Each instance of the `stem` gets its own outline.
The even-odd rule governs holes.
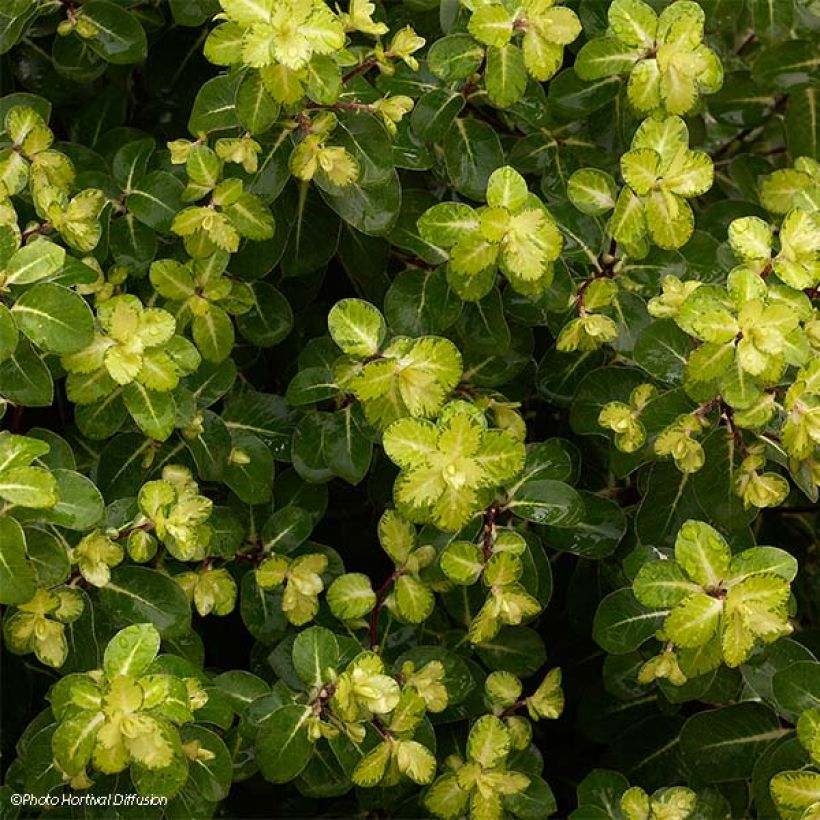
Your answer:
[[[734,412],[732,408],[724,402],[721,402],[721,412],[726,421],[726,423],[741,454],[744,458],[748,455],[748,451],[742,433],[735,423],[733,418]]]
[[[371,56],[342,76],[342,84],[345,84],[360,74],[365,73],[377,64],[377,60],[375,57]],[[385,52],[385,57],[391,56],[389,52]]]
[[[379,644],[378,635],[378,617],[387,594],[395,581],[401,574],[400,570],[395,570],[384,582],[377,592],[376,602],[370,616],[370,642],[371,650],[376,650]]]
[[[373,716],[370,721],[381,737],[386,741],[391,741],[394,739],[392,735],[377,716]]]
[[[355,102],[338,102],[330,104],[308,103],[305,109],[314,110],[343,110],[366,111],[372,111],[374,107],[371,104]]]
[[[134,532],[143,531],[148,532],[154,529],[154,523],[150,521],[143,522],[144,523],[127,527],[119,531],[113,538],[116,540],[126,537]]]
[[[735,143],[743,143],[747,137],[763,129],[763,125],[756,125],[747,127],[738,132],[735,136],[718,147],[712,155],[712,159],[717,159],[729,151]],[[788,98],[788,95],[781,95],[776,98],[768,116],[773,116],[782,110]]]
[[[482,545],[483,558],[485,564],[490,560],[495,533],[495,524],[496,516],[498,511],[496,507],[492,506],[486,510],[484,517],[484,531]]]
[[[521,698],[513,704],[505,709],[498,717],[502,719],[511,715],[520,708],[526,704],[526,699]]]
[[[52,226],[50,222],[45,222],[37,227],[27,230],[22,233],[22,241],[24,242],[33,235],[40,235],[46,233],[51,230]]]

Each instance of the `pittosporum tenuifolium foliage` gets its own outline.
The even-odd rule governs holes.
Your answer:
[[[817,5],[807,0],[196,0],[5,0],[0,7],[0,585],[3,645],[3,812],[12,818],[54,815],[110,820],[109,794],[167,797],[139,817],[390,817],[657,820],[820,817],[820,589],[816,541],[820,451],[820,190]]]

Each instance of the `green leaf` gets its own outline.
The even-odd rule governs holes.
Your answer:
[[[436,40],[431,46],[427,55],[428,68],[437,77],[446,82],[466,78],[478,69],[484,57],[484,51],[473,38],[465,34],[454,33]]]
[[[490,101],[500,108],[507,108],[516,103],[524,94],[528,82],[527,72],[522,51],[515,45],[508,43],[500,48],[490,47],[487,52],[487,61],[485,77],[485,83]]]
[[[251,286],[254,296],[254,303],[250,310],[237,317],[237,327],[241,335],[253,344],[263,348],[275,346],[285,339],[293,328],[294,320],[292,309],[286,298],[273,286],[265,282],[258,282]]]
[[[135,381],[125,386],[122,396],[126,407],[139,428],[149,437],[158,441],[163,441],[170,436],[174,428],[176,420],[176,409],[173,397],[170,393],[150,390]]]
[[[713,637],[718,628],[719,620],[723,610],[723,601],[698,591],[687,597],[675,606],[664,621],[664,631],[675,644],[684,648],[691,648],[703,646]]]
[[[204,132],[217,132],[229,130],[239,125],[236,104],[238,78],[222,75],[209,80],[200,87],[195,99],[188,123],[188,130],[195,137]]]
[[[234,342],[234,329],[233,322],[226,312],[218,306],[211,304],[204,315],[195,316],[192,323],[192,335],[198,349],[206,361],[216,363],[224,361],[230,355]]]
[[[688,577],[702,586],[715,586],[727,576],[731,555],[731,550],[723,537],[712,527],[702,522],[690,520],[684,523],[679,532],[675,544],[675,558]]]
[[[820,708],[820,667],[816,662],[807,660],[793,663],[785,668],[776,671],[772,679],[772,691],[775,703],[780,711],[789,716],[796,716],[806,710]]]
[[[236,113],[239,123],[251,133],[255,135],[262,134],[270,129],[275,123],[279,116],[280,106],[268,92],[258,72],[252,70],[247,72],[239,83],[236,90]]]
[[[431,591],[421,582],[408,575],[402,575],[395,582],[394,594],[398,613],[402,619],[410,623],[421,623],[431,615],[435,605],[435,598]]]
[[[54,385],[50,372],[42,360],[34,351],[27,341],[20,341],[11,357],[0,363],[0,390],[6,399],[24,406],[49,406],[53,399]]]
[[[478,201],[483,199],[489,177],[492,171],[504,164],[503,150],[497,135],[491,126],[477,119],[457,119],[454,125],[445,136],[443,144],[445,166],[452,186],[459,192],[471,199]]]
[[[670,319],[658,319],[642,330],[635,345],[634,352],[635,362],[651,376],[671,384],[678,384],[682,379],[685,367],[692,348],[689,337]]]
[[[152,624],[135,624],[119,631],[107,644],[104,655],[104,670],[107,677],[112,679],[118,675],[126,675],[137,677],[144,674],[155,658],[159,650],[160,644],[160,634]]]
[[[476,230],[479,226],[478,218],[474,210],[466,204],[445,202],[435,205],[424,212],[418,221],[418,227],[421,237],[430,244],[448,248],[455,244],[465,232]]]
[[[546,651],[543,639],[533,628],[519,626],[517,627],[503,627],[494,639],[476,644],[476,650],[482,662],[488,666],[491,670],[509,672],[520,677],[527,677],[536,673],[546,663]]]
[[[147,58],[147,44],[144,30],[135,16],[120,6],[108,0],[90,0],[82,6],[81,19],[90,22],[95,31],[94,36],[87,41],[91,49],[108,62],[119,65],[141,62]]]
[[[37,582],[33,565],[29,561],[26,554],[26,538],[22,528],[11,516],[0,517],[0,603],[7,605],[25,603],[35,594]]]
[[[112,570],[110,582],[98,591],[99,601],[117,623],[153,624],[163,638],[174,638],[185,634],[190,628],[191,611],[189,602],[180,585],[169,576],[156,570],[137,566],[122,566]]]
[[[775,714],[763,704],[748,702],[699,713],[689,718],[681,730],[680,739],[680,750],[683,760],[694,776],[707,783],[720,783],[744,780],[750,777],[755,763],[768,747],[791,730],[781,728]]]
[[[674,606],[692,594],[700,591],[700,587],[689,580],[677,563],[671,560],[650,561],[641,567],[633,583],[633,591],[637,599],[646,606],[657,608],[664,608]]]
[[[307,687],[319,687],[330,680],[329,670],[334,670],[339,662],[339,648],[336,638],[331,631],[323,627],[315,626],[306,629],[297,635],[293,645],[292,656],[293,666],[300,678]]]
[[[627,529],[627,523],[625,515],[616,503],[593,493],[580,491],[584,511],[582,517],[572,527],[546,526],[540,531],[545,538],[545,542],[552,548],[573,553],[581,557],[592,560],[608,557],[616,550]]]
[[[471,16],[468,26],[470,34],[480,42],[490,46],[501,47],[508,43],[512,35],[513,29],[513,19],[509,12],[501,4],[496,5],[485,5],[478,8]]]
[[[190,764],[188,768],[190,779],[198,792],[207,801],[212,804],[226,799],[230,790],[233,774],[233,767],[230,752],[221,737],[214,732],[199,725],[187,725],[182,727],[180,733],[183,744],[195,743],[200,751],[196,761]]]
[[[66,287],[51,283],[40,283],[27,290],[11,308],[18,327],[33,343],[47,352],[59,354],[67,354],[77,352],[91,343],[94,333],[94,318],[88,306],[81,297]]]
[[[373,305],[358,299],[344,299],[334,305],[328,316],[328,329],[333,339],[343,352],[353,356],[367,357],[376,354],[385,340],[386,326],[383,316]]]
[[[57,483],[53,475],[48,471],[40,467],[28,466],[17,466],[2,470],[0,474],[0,497],[12,504],[23,507],[40,508],[53,507],[59,499]]]
[[[41,279],[54,276],[61,270],[66,258],[65,249],[47,240],[40,240],[24,247],[17,251],[11,258],[6,269],[6,284],[12,284],[21,285],[34,283]]]
[[[426,142],[439,142],[450,129],[465,105],[463,94],[447,89],[436,89],[430,91],[422,96],[415,105],[410,117],[410,123],[413,133],[422,140]]]
[[[333,580],[327,592],[327,601],[334,616],[345,621],[359,619],[371,611],[377,601],[369,577],[360,573],[346,573]]]
[[[0,364],[12,356],[18,344],[19,334],[12,314],[6,306],[0,304]]]
[[[283,783],[293,779],[305,768],[313,752],[313,745],[308,737],[307,721],[312,713],[312,709],[297,705],[287,705],[276,710],[268,717],[260,728],[256,744],[256,753],[261,773],[271,783]]]
[[[55,759],[63,771],[72,775],[79,774],[90,760],[97,734],[105,720],[105,714],[101,711],[82,711],[60,723],[54,734],[52,745]]]
[[[634,651],[653,635],[660,627],[666,612],[648,609],[638,601],[630,588],[623,588],[611,593],[602,600],[595,614],[592,633],[595,641],[607,652],[614,655],[624,654]]]
[[[549,479],[528,480],[518,487],[507,506],[515,515],[535,523],[563,527],[572,527],[582,518],[584,508],[582,499],[578,492],[565,483]]]
[[[172,224],[176,214],[183,208],[182,193],[185,187],[183,183],[167,171],[158,170],[147,174],[128,195],[127,208],[140,222],[156,231],[166,234],[170,233]]]
[[[55,469],[52,474],[56,480],[59,499],[54,506],[40,512],[37,517],[41,520],[69,529],[79,531],[89,530],[100,522],[103,515],[104,505],[102,495],[93,481],[86,476],[72,470]]]
[[[241,500],[249,504],[258,504],[266,502],[271,496],[274,471],[274,459],[270,449],[259,436],[231,431],[232,447],[224,480],[228,487],[232,489]]]
[[[808,40],[793,39],[764,48],[758,53],[752,66],[752,75],[756,82],[763,86],[783,91],[818,85],[818,68],[813,44]]]
[[[596,216],[606,213],[615,207],[616,185],[614,180],[610,174],[593,168],[586,168],[574,172],[567,182],[567,194],[569,199],[578,210],[585,214]]]

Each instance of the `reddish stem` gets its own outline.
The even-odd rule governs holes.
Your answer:
[[[50,222],[45,222],[37,227],[27,230],[22,233],[22,241],[25,242],[29,238],[34,235],[42,234],[46,233],[51,230],[52,226]]]
[[[345,84],[358,75],[366,72],[377,64],[377,61],[375,57],[370,57],[352,69],[342,76],[342,83]],[[389,57],[389,52],[384,55]]]
[[[378,617],[387,594],[395,581],[401,574],[400,570],[395,570],[384,582],[377,592],[376,602],[370,616],[370,645],[372,650],[376,649],[378,645]]]
[[[498,511],[496,507],[492,506],[485,511],[484,520],[484,530],[482,546],[483,558],[485,565],[489,560],[492,553],[496,515]]]
[[[119,531],[115,537],[117,539],[126,537],[134,532],[141,531],[147,532],[154,529],[154,522],[148,521],[141,524],[125,528]]]

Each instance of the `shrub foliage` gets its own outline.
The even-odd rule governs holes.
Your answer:
[[[815,539],[820,478],[820,197],[817,3],[810,0],[391,0],[4,0],[0,13],[0,584],[4,648],[4,817],[40,814],[17,799],[125,793],[168,798],[139,817],[282,816],[682,820],[751,817],[809,820],[820,816],[820,573]],[[55,816],[125,818],[133,809],[70,800]]]

